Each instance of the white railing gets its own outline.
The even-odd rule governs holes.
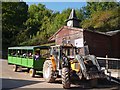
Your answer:
[[[106,60],[106,68],[108,71],[108,61],[120,61],[120,59],[116,58],[108,58],[107,54],[106,57],[107,58],[99,57],[95,57],[100,60],[101,59],[102,60]]]
[[[105,61],[106,66],[105,67],[105,72],[106,70],[105,74],[108,75],[109,78],[107,78],[111,81],[113,81],[119,84],[120,84],[120,82],[116,80],[118,79],[119,81],[119,79],[115,77],[114,72],[108,70],[108,65],[109,65],[108,61],[120,61],[120,59],[116,58],[108,58],[107,54],[106,57],[107,58],[99,57],[95,57],[99,60],[105,60],[106,62]],[[115,79],[111,78],[113,77],[117,79]],[[120,78],[119,75],[118,77]],[[117,66],[118,66],[118,65],[117,64]]]
[[[116,58],[106,58],[108,57],[105,58],[101,57],[97,57],[97,59],[107,60],[111,60],[120,61],[120,59]]]

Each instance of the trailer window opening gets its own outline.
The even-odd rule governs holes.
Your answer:
[[[8,56],[12,56],[13,54],[13,53],[12,49],[9,49],[8,52]]]
[[[28,50],[28,58],[32,59],[33,57],[33,50]]]
[[[22,50],[22,54],[20,55],[24,58],[27,58],[28,55],[27,50]]]
[[[15,57],[17,56],[17,53],[15,49],[13,49],[12,52],[12,56]]]

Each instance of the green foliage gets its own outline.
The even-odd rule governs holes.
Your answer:
[[[64,20],[67,20],[70,14],[71,10],[70,8],[63,10],[62,13],[56,12],[54,12],[48,9],[43,5],[41,4],[37,4],[39,5],[31,5],[28,10],[29,12],[29,17],[25,24],[27,26],[27,30],[28,34],[27,32],[28,38],[29,36],[33,37],[31,38],[27,41],[21,43],[21,45],[36,45],[43,44],[48,42],[48,38],[54,34],[59,28],[65,25],[66,25],[66,21]],[[79,10],[77,10],[77,17],[78,15],[81,19],[82,17]]]
[[[71,11],[71,9],[69,8],[65,10],[64,9],[62,13],[55,14],[57,15],[55,16],[53,22],[52,20],[50,30],[48,30],[48,32],[50,35],[50,36],[54,34],[58,29],[64,25],[66,25],[65,19],[66,20],[68,18]]]
[[[23,24],[27,19],[28,12],[27,14],[28,9],[28,5],[26,3],[22,2],[3,2],[2,5],[2,49],[5,50],[6,50],[8,46],[14,46],[19,44],[19,41],[17,41],[17,35],[20,33],[18,32],[22,32],[24,29],[25,28]]]
[[[20,44],[22,45],[26,44],[25,42],[27,42],[27,46],[28,45],[31,45],[45,43],[47,40],[44,39],[48,38],[47,29],[48,31],[52,18],[53,12],[45,7],[45,5],[39,4],[37,5],[31,5],[28,9],[29,17],[25,24],[26,28],[26,33],[27,31],[26,35],[28,38],[28,40],[26,41],[22,43]]]
[[[13,45],[11,46],[19,44],[16,42],[16,38],[17,34],[21,31],[19,30],[23,30],[24,27],[23,24],[26,20],[27,18],[27,13],[28,5],[27,7],[26,3],[22,2],[13,2],[15,3],[9,2],[3,2],[2,5],[2,37],[3,41],[2,44],[7,46],[9,45]]]
[[[87,6],[85,7],[83,7],[83,11],[86,18],[90,18],[92,16],[90,15],[99,11],[111,10],[111,9],[119,7],[119,3],[117,2],[87,2]],[[114,1],[116,0],[112,0]]]
[[[88,17],[84,20],[83,20],[81,24],[82,24],[82,28],[86,28],[88,29],[100,31],[105,32],[107,31],[120,29],[120,26],[118,22],[120,22],[120,17],[119,13],[120,9],[120,4],[115,2],[104,2],[98,3],[94,2],[90,3],[90,1],[86,7],[87,9],[86,8],[88,15],[87,13]]]

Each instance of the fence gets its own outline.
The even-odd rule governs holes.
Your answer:
[[[99,62],[101,67],[105,67],[107,69],[120,69],[120,59],[114,58],[108,58],[106,55],[106,58],[101,57],[97,57],[97,58]]]
[[[111,76],[119,80],[119,84],[120,82],[120,59],[114,58],[108,58],[108,56],[106,56],[106,58],[101,57],[97,57],[98,61],[99,62],[101,67],[105,67],[105,68],[107,72],[108,73],[109,73],[110,78]]]

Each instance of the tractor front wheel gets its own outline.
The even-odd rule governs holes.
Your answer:
[[[51,60],[47,60],[44,62],[43,69],[43,76],[46,82],[50,83],[55,82],[56,77],[55,79],[54,77],[54,72],[52,67],[52,63]]]
[[[63,88],[68,89],[70,88],[70,75],[69,68],[68,67],[64,67],[62,70],[62,82]]]

